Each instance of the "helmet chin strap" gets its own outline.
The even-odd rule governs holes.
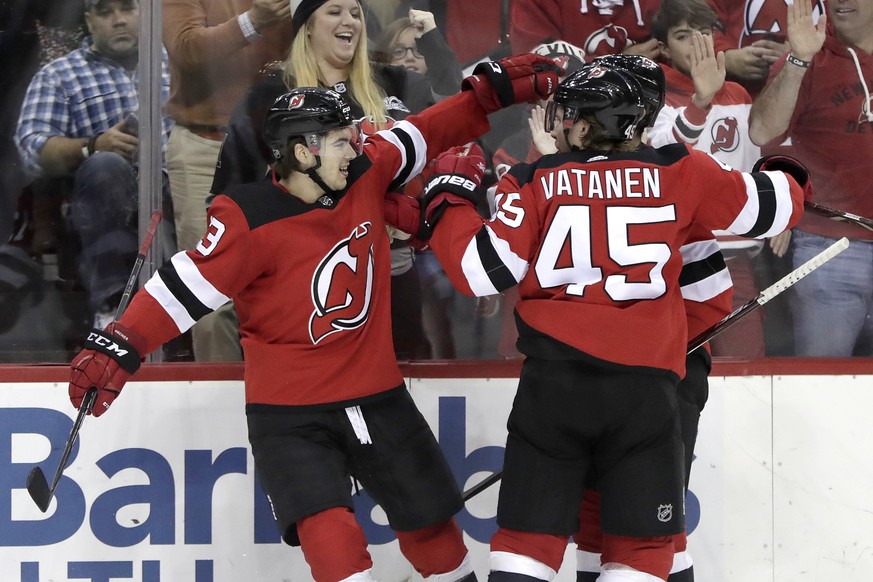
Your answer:
[[[314,183],[323,190],[326,195],[335,200],[337,199],[339,192],[329,187],[317,172],[317,168],[320,167],[320,159],[316,155],[317,165],[314,167],[306,170],[305,172]]]
[[[322,189],[324,193],[335,201],[338,198],[339,192],[329,187],[317,172],[317,169],[321,167],[321,162],[318,144],[318,136],[314,134],[310,134],[305,137],[308,144],[309,148],[315,159],[315,165],[304,171],[309,177],[318,187]]]

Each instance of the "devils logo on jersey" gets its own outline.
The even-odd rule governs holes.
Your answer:
[[[359,327],[367,321],[369,314],[374,274],[374,258],[373,251],[375,242],[371,223],[367,222],[355,228],[348,238],[341,241],[322,259],[315,271],[312,282],[312,298],[314,309],[309,324],[310,336],[313,344],[317,344],[327,336],[334,333]]]
[[[610,24],[592,33],[585,41],[583,48],[585,54],[595,56],[618,53],[622,51],[627,45],[633,43],[628,41],[628,31],[623,27]]]
[[[718,151],[729,152],[736,150],[739,144],[738,120],[733,117],[727,117],[717,120],[713,125],[711,131],[712,144],[710,148],[710,153],[714,154]]]
[[[787,14],[786,7],[790,2],[783,0],[747,0],[743,13],[743,28],[739,44],[740,48],[764,37],[779,42],[785,42],[787,38]],[[813,0],[813,18],[816,22],[824,10],[823,0]]]

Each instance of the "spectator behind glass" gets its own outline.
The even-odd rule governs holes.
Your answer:
[[[728,78],[742,84],[754,98],[763,87],[767,79],[771,65],[784,55],[789,49],[786,34],[786,13],[784,0],[771,0],[762,2],[758,0],[707,0],[717,13],[719,22],[712,32],[716,51],[724,51],[726,69]],[[811,2],[815,20],[824,12],[824,0],[805,0]]]
[[[490,56],[498,55],[507,56],[509,48],[508,36],[509,28],[509,0],[479,0],[466,2],[460,1],[432,0],[402,0],[396,13],[398,17],[403,16],[409,8],[434,13],[436,25],[443,33],[458,60],[465,68]]]
[[[514,0],[512,4],[510,36],[513,52],[527,51],[549,39],[560,39],[582,48],[589,57],[619,53],[636,54],[656,60],[659,53],[658,44],[651,34],[651,20],[659,4],[659,0]]]
[[[368,40],[364,32],[366,24],[362,7],[356,0],[294,0],[291,5],[295,35],[288,56],[281,65],[256,82],[233,113],[222,148],[211,191],[214,195],[224,192],[229,185],[264,180],[272,154],[261,134],[265,113],[277,97],[298,86],[317,86],[332,88],[346,98],[356,119],[364,119],[364,132],[370,134],[414,112],[420,111],[435,103],[433,89],[426,77],[400,67],[385,65],[371,66],[368,55]],[[430,350],[422,328],[420,286],[413,265],[414,251],[404,240],[395,240],[392,246],[392,314],[394,338],[399,359],[426,358]]]
[[[433,13],[411,9],[407,18],[400,18],[387,25],[373,50],[375,60],[403,67],[428,78],[437,96],[446,96],[459,92],[462,79],[462,72],[455,55],[436,26]]]
[[[69,220],[82,245],[78,271],[88,295],[89,307],[94,314],[93,325],[102,329],[113,317],[138,249],[137,234],[138,193],[137,182],[137,153],[139,145],[135,112],[139,109],[137,61],[138,57],[139,5],[137,0],[85,0],[85,20],[89,34],[81,47],[41,68],[30,82],[19,116],[16,143],[26,168],[34,178],[60,178],[69,191]],[[162,101],[166,103],[169,93],[169,76],[165,52],[162,73]],[[165,218],[171,220],[168,184],[164,180]],[[163,148],[173,122],[165,117],[163,121]]]
[[[526,105],[525,122],[517,130],[502,141],[497,148],[492,158],[496,179],[500,179],[515,165],[521,163],[532,163],[539,159],[543,154],[556,152],[554,139],[543,130],[545,101],[534,105]],[[516,347],[518,332],[515,321],[514,309],[518,299],[518,287],[511,287],[504,290],[499,297],[499,311],[501,315],[501,333],[497,348],[499,355],[507,359],[520,358],[521,354]],[[536,46],[531,52],[550,58],[563,69],[566,76],[576,71],[585,64],[585,53],[580,48],[562,40],[556,40]],[[489,200],[492,206],[496,189],[496,184],[489,189]]]
[[[664,0],[653,21],[653,33],[660,43],[663,59],[667,64],[662,65],[666,79],[666,102],[648,133],[648,141],[654,148],[674,143],[687,143],[695,149],[709,153],[719,160],[738,170],[749,172],[760,156],[760,148],[750,141],[748,130],[752,99],[740,84],[725,81],[725,55],[713,49],[712,31],[717,19],[716,12],[703,0]],[[718,241],[734,286],[733,302],[735,309],[758,295],[752,260],[761,250],[764,242],[741,238],[718,232]],[[764,313],[759,309],[711,341],[712,355],[748,358],[759,358],[765,355],[763,323]]]
[[[873,81],[873,0],[828,1],[828,14],[816,19],[809,3],[797,2],[787,7],[787,30],[790,52],[773,66],[768,83],[753,105],[750,122],[750,137],[759,145],[778,143],[787,137],[791,139],[794,155],[808,166],[815,189],[814,202],[866,217],[873,217],[873,182],[869,179],[870,163],[873,158],[873,112],[870,105]],[[873,355],[873,231],[807,213],[794,230],[791,245],[793,264],[798,266],[842,236],[850,237],[852,243],[848,249],[796,285],[789,299],[794,326],[795,351],[798,356],[846,357]]]
[[[287,0],[233,0],[218,2],[203,2],[199,0],[164,0],[163,26],[164,42],[167,48],[172,79],[168,113],[176,122],[168,143],[167,161],[174,205],[179,250],[193,249],[202,234],[206,218],[206,199],[209,194],[222,140],[232,111],[256,78],[259,71],[265,64],[282,58],[290,45],[291,35],[290,7]],[[191,332],[194,356],[197,361],[237,361],[242,359],[238,321],[231,302],[201,319]]]
[[[455,56],[436,26],[434,15],[430,12],[410,9],[408,17],[396,20],[386,26],[373,52],[376,60],[403,67],[410,71],[426,76],[430,81],[437,99],[460,91],[462,73]],[[431,249],[415,253],[415,269],[421,289],[422,324],[429,346],[429,357],[437,359],[452,359],[456,357],[451,312],[456,293]]]

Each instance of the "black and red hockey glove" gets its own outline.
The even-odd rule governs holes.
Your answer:
[[[475,142],[469,145],[452,148],[442,153],[436,158],[433,175],[427,181],[420,199],[421,219],[417,237],[423,241],[429,240],[433,233],[434,228],[449,205],[465,205],[475,209],[484,196],[480,188],[485,169],[485,162],[481,147]]]
[[[753,166],[752,172],[771,171],[781,171],[791,176],[800,186],[803,190],[804,196],[804,201],[811,201],[813,192],[808,170],[801,162],[796,159],[789,156],[775,154],[761,157]]]
[[[496,62],[484,62],[476,66],[472,76],[466,78],[462,83],[462,90],[472,90],[487,113],[491,113],[500,109],[516,103],[531,102],[548,98],[557,88],[559,76],[564,72],[552,59],[532,53],[528,53],[505,58]]]
[[[103,414],[117,397],[130,376],[137,371],[140,365],[140,353],[145,345],[145,340],[135,332],[114,321],[103,330],[92,329],[85,341],[84,348],[71,362],[71,377],[68,391],[72,405],[78,409],[88,389],[97,388],[98,392],[91,414],[97,417]]]

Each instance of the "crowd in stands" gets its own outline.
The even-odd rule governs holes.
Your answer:
[[[265,113],[277,96],[302,85],[332,88],[347,98],[365,133],[380,130],[459,91],[464,77],[479,62],[529,50],[550,57],[569,71],[602,57],[619,54],[641,55],[657,61],[667,78],[666,104],[646,132],[651,146],[682,142],[744,172],[763,154],[788,152],[810,168],[817,203],[873,219],[873,183],[866,174],[873,151],[873,0],[728,1],[724,0],[484,0],[457,2],[418,0],[331,0],[325,3],[282,0],[162,0],[162,70],[150,80],[158,88],[164,116],[160,144],[141,136],[140,34],[145,11],[138,0],[16,0],[0,7],[0,52],[6,80],[0,116],[0,361],[69,361],[86,329],[111,322],[137,253],[141,205],[139,149],[160,149],[163,223],[157,245],[168,252],[195,247],[205,231],[207,204],[231,185],[267,179],[270,150],[261,133]],[[852,241],[849,249],[781,297],[721,335],[711,346],[714,357],[755,358],[770,356],[841,357],[873,355],[873,231],[808,213],[797,227],[762,243],[714,233],[732,283],[734,308],[844,235]],[[395,353],[400,360],[516,358],[513,292],[473,299],[458,294],[431,250],[412,247],[401,232],[389,232],[392,242],[392,315]],[[482,187],[488,188],[513,165],[556,151],[543,126],[545,103],[515,106],[491,115],[492,131],[479,140],[488,165]],[[203,362],[242,360],[237,316],[231,301],[196,324],[182,341],[165,348],[165,358]],[[33,347],[33,329],[53,318],[42,347]],[[407,195],[420,194],[421,178],[402,188]]]

